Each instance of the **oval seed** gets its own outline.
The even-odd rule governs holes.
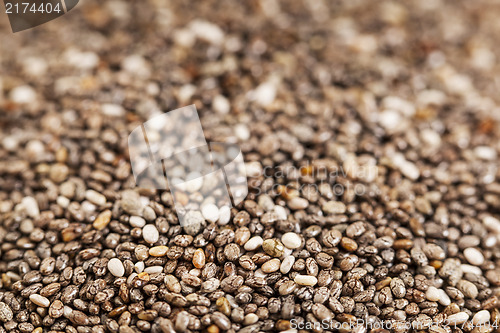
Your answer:
[[[281,263],[279,259],[275,258],[264,263],[261,268],[264,273],[270,273],[278,271],[280,269],[280,265]]]
[[[33,303],[41,307],[47,307],[51,304],[50,303],[49,299],[38,294],[31,294],[29,298]]]
[[[148,243],[152,244],[158,241],[159,239],[159,233],[157,229],[154,225],[150,224],[149,224],[145,226],[144,227],[142,231],[144,240]]]
[[[149,254],[152,256],[156,257],[160,257],[166,255],[169,249],[167,246],[163,246],[163,245],[161,246],[156,246],[149,249]]]
[[[292,232],[288,232],[284,234],[283,235],[281,239],[282,242],[287,248],[292,249],[296,249],[300,247],[301,243],[301,239],[298,234]]]
[[[205,254],[203,249],[197,249],[193,255],[193,257],[192,261],[194,266],[199,269],[203,268],[205,265],[206,259]]]
[[[111,258],[113,259],[110,259],[107,266],[110,273],[116,277],[121,277],[124,275],[125,271],[124,267],[122,263],[119,259],[115,258]]]
[[[260,247],[263,243],[263,241],[262,237],[258,236],[255,236],[251,238],[245,243],[244,248],[247,251],[251,251],[255,250]]]
[[[316,285],[318,281],[316,277],[308,275],[304,275],[298,274],[295,278],[294,280],[297,284],[305,286],[312,286]]]

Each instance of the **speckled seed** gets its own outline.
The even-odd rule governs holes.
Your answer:
[[[474,315],[472,321],[474,325],[480,325],[488,322],[489,321],[491,316],[489,311],[487,310],[481,310]]]
[[[49,308],[49,310],[48,312],[50,317],[54,318],[58,318],[62,316],[63,315],[64,305],[61,300],[57,300],[53,301]]]
[[[0,302],[0,321],[5,322],[12,320],[13,316],[13,312],[11,308],[5,303],[4,302]]]
[[[265,252],[271,256],[276,257],[281,257],[284,253],[285,248],[284,247],[280,240],[274,239],[268,239],[263,242],[262,247]]]
[[[301,243],[301,239],[299,235],[295,233],[291,232],[284,233],[281,239],[282,242],[287,248],[292,249],[296,249],[300,247]]]
[[[294,279],[295,282],[300,285],[307,286],[312,286],[316,285],[318,281],[316,277],[308,275],[304,275],[298,274]]]
[[[286,256],[283,260],[280,267],[280,271],[282,274],[286,274],[290,271],[292,267],[295,262],[295,257],[291,255],[290,256]]]
[[[258,236],[255,236],[251,238],[245,243],[244,248],[247,251],[251,251],[255,250],[260,247],[263,243],[263,241],[262,237]]]
[[[203,249],[198,249],[194,252],[192,261],[194,266],[199,269],[203,268],[205,265],[206,259],[205,254]]]
[[[484,263],[485,260],[483,255],[480,251],[475,248],[466,248],[463,253],[466,259],[469,263],[473,265],[480,266]]]
[[[426,292],[426,296],[427,300],[432,301],[434,302],[439,300],[441,296],[439,289],[433,286],[430,286]]]
[[[29,299],[35,304],[41,307],[47,307],[51,304],[50,303],[49,299],[38,294],[33,294],[29,296]]]
[[[207,204],[202,207],[202,214],[205,219],[206,220],[210,222],[217,222],[219,218],[219,210],[217,206],[213,204]]]
[[[117,277],[121,277],[124,275],[125,271],[124,267],[121,261],[117,258],[113,258],[109,260],[108,265],[108,269],[113,276]]]
[[[459,312],[449,316],[448,315],[447,322],[450,325],[461,324],[467,321],[469,317],[469,315],[465,312]]]
[[[465,280],[460,280],[457,285],[457,287],[466,297],[474,299],[478,296],[478,288],[472,282]]]
[[[146,242],[152,244],[158,241],[159,237],[159,233],[157,229],[154,225],[150,224],[149,224],[145,226],[144,227],[142,231],[143,233],[143,237]]]
[[[149,249],[149,254],[152,256],[156,257],[160,257],[166,255],[169,249],[167,246],[156,246]]]
[[[278,271],[280,269],[280,265],[281,263],[279,259],[275,258],[264,263],[261,267],[262,271],[265,273],[270,273]]]
[[[98,230],[103,230],[109,223],[111,219],[112,214],[110,210],[105,210],[104,212],[100,213],[96,219],[93,223],[93,227]]]

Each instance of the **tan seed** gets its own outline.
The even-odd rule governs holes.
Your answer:
[[[202,250],[204,249],[197,249],[194,254],[193,257],[192,261],[194,266],[199,269],[203,268],[205,265],[206,260],[204,251]]]
[[[394,241],[393,246],[394,249],[399,250],[403,249],[404,250],[408,250],[412,248],[413,246],[413,241],[409,239],[399,239]]]
[[[157,257],[165,256],[169,249],[167,246],[160,245],[162,246],[157,246],[153,247],[149,250],[149,254],[152,256]]]
[[[227,316],[230,316],[231,312],[231,306],[228,300],[224,297],[221,297],[217,299],[216,304],[217,310],[221,312]]]
[[[353,240],[349,238],[345,237],[344,236],[341,240],[340,245],[346,250],[350,252],[353,252],[357,250],[358,246],[358,244]]]
[[[109,223],[111,219],[112,213],[110,210],[106,210],[101,213],[100,213],[96,219],[93,223],[93,227],[98,230],[103,230]]]
[[[220,331],[218,326],[214,324],[211,325],[207,328],[207,332],[210,333],[219,333],[219,331]]]

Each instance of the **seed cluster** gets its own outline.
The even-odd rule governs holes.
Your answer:
[[[484,2],[481,10],[471,4],[420,1],[392,2],[338,1],[333,5],[320,1],[195,2],[121,1],[102,2],[87,0],[71,22],[60,19],[38,28],[36,35],[22,33],[14,43],[10,33],[0,32],[2,55],[0,85],[0,332],[132,333],[219,332],[298,331],[297,326],[320,332],[324,320],[329,324],[391,322],[392,332],[410,333],[406,321],[432,333],[488,333],[500,331],[492,324],[500,322],[500,238],[499,125],[496,89],[491,89],[491,75],[497,73],[494,58],[497,10]],[[184,227],[179,224],[171,192],[136,188],[127,153],[127,134],[160,110],[170,110],[192,103],[198,106],[207,140],[238,142],[245,159],[250,193],[244,202],[230,209],[208,204]],[[198,186],[178,195],[185,199],[199,199]],[[465,22],[481,22],[474,30]],[[362,325],[352,332],[365,333]],[[20,54],[17,42],[25,46]]]

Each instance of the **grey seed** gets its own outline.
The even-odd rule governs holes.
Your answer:
[[[445,259],[446,255],[443,249],[439,246],[435,244],[429,243],[428,243],[424,245],[423,250],[428,259],[435,260],[441,260]]]
[[[227,330],[231,327],[231,323],[230,320],[222,313],[217,311],[212,314],[211,319],[219,328],[223,330]]]
[[[13,312],[11,308],[5,303],[4,302],[0,302],[0,320],[4,322],[7,322],[13,319]]]
[[[414,247],[411,251],[411,258],[420,266],[425,266],[428,264],[428,260],[425,254],[420,248],[416,247]]]
[[[406,288],[404,282],[399,278],[395,278],[391,280],[390,284],[390,288],[394,296],[398,298],[402,298],[405,296],[406,292]]]
[[[317,303],[312,306],[312,311],[314,315],[318,320],[323,321],[331,321],[331,320],[334,316],[332,312],[325,306],[322,304]]]
[[[122,200],[121,198],[121,206],[123,210],[127,213],[131,215],[139,215],[142,207],[139,194],[135,191],[131,190],[126,190],[121,193]]]
[[[460,280],[457,285],[457,287],[466,297],[474,299],[477,297],[479,292],[477,287],[476,286],[476,285],[471,282],[464,280]]]

